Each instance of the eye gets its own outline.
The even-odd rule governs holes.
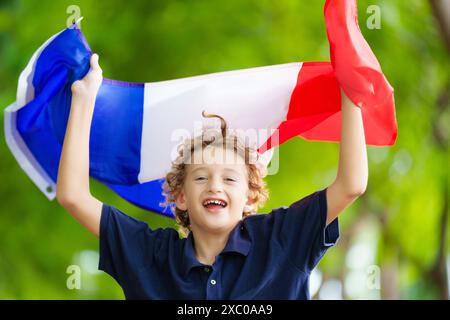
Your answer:
[[[204,180],[207,178],[205,177],[199,177],[195,179],[195,181],[199,181]]]
[[[236,180],[232,178],[226,178],[226,181],[235,182],[236,182]]]

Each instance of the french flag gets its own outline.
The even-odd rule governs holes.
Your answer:
[[[347,95],[362,111],[366,145],[389,146],[395,143],[397,131],[393,90],[384,76],[376,58],[359,30],[356,13],[356,2],[352,0],[339,1],[327,0],[324,9],[325,21],[330,47],[331,62],[297,62],[215,73],[172,80],[144,83],[125,82],[104,78],[96,99],[90,134],[90,175],[136,206],[174,218],[171,211],[159,205],[164,201],[162,190],[165,174],[169,171],[177,145],[183,142],[176,132],[184,132],[190,137],[197,136],[198,123],[202,123],[202,110],[225,117],[230,129],[255,130],[260,133],[253,138],[259,152],[268,164],[275,147],[296,136],[309,140],[338,142],[340,138],[341,112],[341,87]],[[71,84],[85,75],[89,70],[92,51],[78,24],[74,24],[51,37],[35,52],[19,78],[16,101],[4,110],[5,135],[8,146],[23,170],[44,194],[51,200],[55,198],[58,167],[71,104]]]

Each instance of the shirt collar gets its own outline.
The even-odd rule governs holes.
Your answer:
[[[243,220],[241,220],[230,233],[229,238],[225,247],[221,253],[228,252],[235,252],[247,256],[250,250],[251,242]],[[192,232],[190,232],[186,240],[183,255],[183,269],[185,277],[191,269],[196,266],[205,266],[200,262],[199,262],[196,256],[194,246],[194,240]]]

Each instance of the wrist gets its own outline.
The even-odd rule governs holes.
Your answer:
[[[96,99],[96,93],[82,93],[84,94],[77,93],[73,93],[72,96],[72,101],[77,102],[83,104],[94,104]]]
[[[71,109],[78,110],[83,113],[87,112],[90,114],[92,114],[94,110],[95,104],[95,96],[84,96],[74,95],[72,98]]]

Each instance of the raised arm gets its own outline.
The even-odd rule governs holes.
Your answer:
[[[327,224],[331,223],[337,216],[357,198],[365,192],[368,180],[368,165],[364,130],[361,112],[360,108],[353,104],[351,100],[347,97],[341,88],[342,105],[341,116],[341,130],[338,171],[336,179],[327,189],[327,205],[328,209],[327,220]]]
[[[90,61],[91,69],[83,79],[74,82],[71,87],[72,93],[72,101],[59,166],[57,181],[56,197],[61,206],[65,208],[71,215],[91,232],[98,237],[99,236],[100,222],[102,203],[91,195],[89,183],[89,140],[91,123],[93,114],[96,96],[102,81],[102,71],[98,63],[98,54],[93,54]]]

